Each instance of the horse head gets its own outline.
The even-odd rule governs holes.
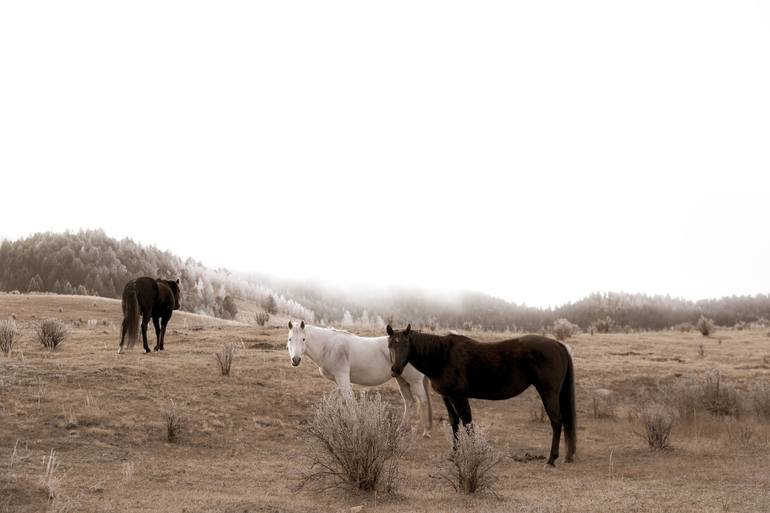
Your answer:
[[[388,336],[388,347],[392,366],[390,374],[394,377],[399,377],[407,364],[410,353],[411,333],[411,325],[409,324],[405,330],[395,332],[389,324],[386,329]]]
[[[180,301],[181,297],[180,286],[180,279],[174,280],[166,280],[165,282],[169,287],[172,291],[174,298],[174,310],[180,310]]]
[[[292,366],[296,367],[300,364],[305,348],[305,342],[306,336],[304,319],[298,326],[289,321],[288,325],[289,329],[287,346]]]

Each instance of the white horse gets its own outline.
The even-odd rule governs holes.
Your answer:
[[[307,325],[302,321],[299,325],[289,324],[288,341],[287,345],[292,366],[298,366],[304,354],[318,366],[322,376],[335,382],[348,393],[352,393],[351,383],[367,386],[375,386],[380,385],[392,379],[390,355],[387,336],[379,337],[362,337],[343,331]],[[432,411],[428,379],[411,365],[407,365],[397,380],[404,403],[403,421],[407,423],[410,406],[414,405],[419,414],[424,437],[430,437],[432,426]]]

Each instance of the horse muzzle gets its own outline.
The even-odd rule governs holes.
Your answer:
[[[298,367],[301,361],[301,357],[294,357],[291,359],[291,363],[293,367]]]
[[[402,373],[403,372],[403,368],[400,369],[396,369],[394,366],[391,370],[391,376],[395,378],[399,377]]]

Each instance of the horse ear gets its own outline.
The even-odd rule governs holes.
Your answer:
[[[405,335],[409,335],[411,330],[411,324],[408,324],[406,329],[405,330]]]
[[[393,335],[393,331],[392,327],[388,324],[386,328],[386,333],[387,331],[388,336],[392,336]]]
[[[305,327],[305,325],[304,320],[302,320],[301,323],[300,327],[303,331]]]
[[[177,285],[178,284],[180,284],[180,280],[178,277],[176,280]]]
[[[288,327],[289,329],[293,329],[293,325],[291,321],[288,322]]]

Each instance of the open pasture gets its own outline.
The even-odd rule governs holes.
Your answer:
[[[0,295],[0,320],[15,316],[23,336],[10,357],[0,356],[0,512],[76,511],[81,512],[265,512],[346,511],[361,504],[364,511],[394,512],[429,511],[616,512],[763,512],[770,511],[770,422],[745,412],[736,418],[701,413],[674,423],[671,450],[652,452],[635,432],[642,429],[632,413],[648,399],[667,400],[667,387],[680,378],[703,375],[713,368],[745,398],[754,383],[770,383],[770,337],[766,331],[718,331],[710,337],[680,332],[580,335],[570,340],[576,370],[578,417],[577,463],[563,463],[564,449],[555,469],[543,468],[550,441],[550,425],[540,420],[540,402],[531,390],[513,399],[495,402],[472,401],[475,421],[485,427],[501,458],[495,495],[460,496],[438,475],[450,448],[442,422],[446,415],[441,399],[433,394],[434,429],[431,440],[416,439],[393,494],[374,497],[336,488],[320,494],[308,489],[296,490],[301,474],[307,470],[307,445],[301,431],[319,397],[333,386],[309,360],[292,369],[285,347],[287,330],[280,326],[259,327],[176,312],[168,327],[165,352],[143,355],[140,344],[121,356],[116,355],[121,315],[119,301],[87,297],[44,295]],[[52,316],[71,324],[71,334],[54,353],[42,348],[32,339],[32,322]],[[177,442],[168,443],[162,412],[172,399],[182,420]],[[229,377],[220,373],[214,354],[229,342],[238,346]],[[395,381],[377,389],[400,415],[402,404]],[[43,478],[52,449],[58,464],[47,481]],[[473,334],[481,340],[500,339],[504,334]]]

